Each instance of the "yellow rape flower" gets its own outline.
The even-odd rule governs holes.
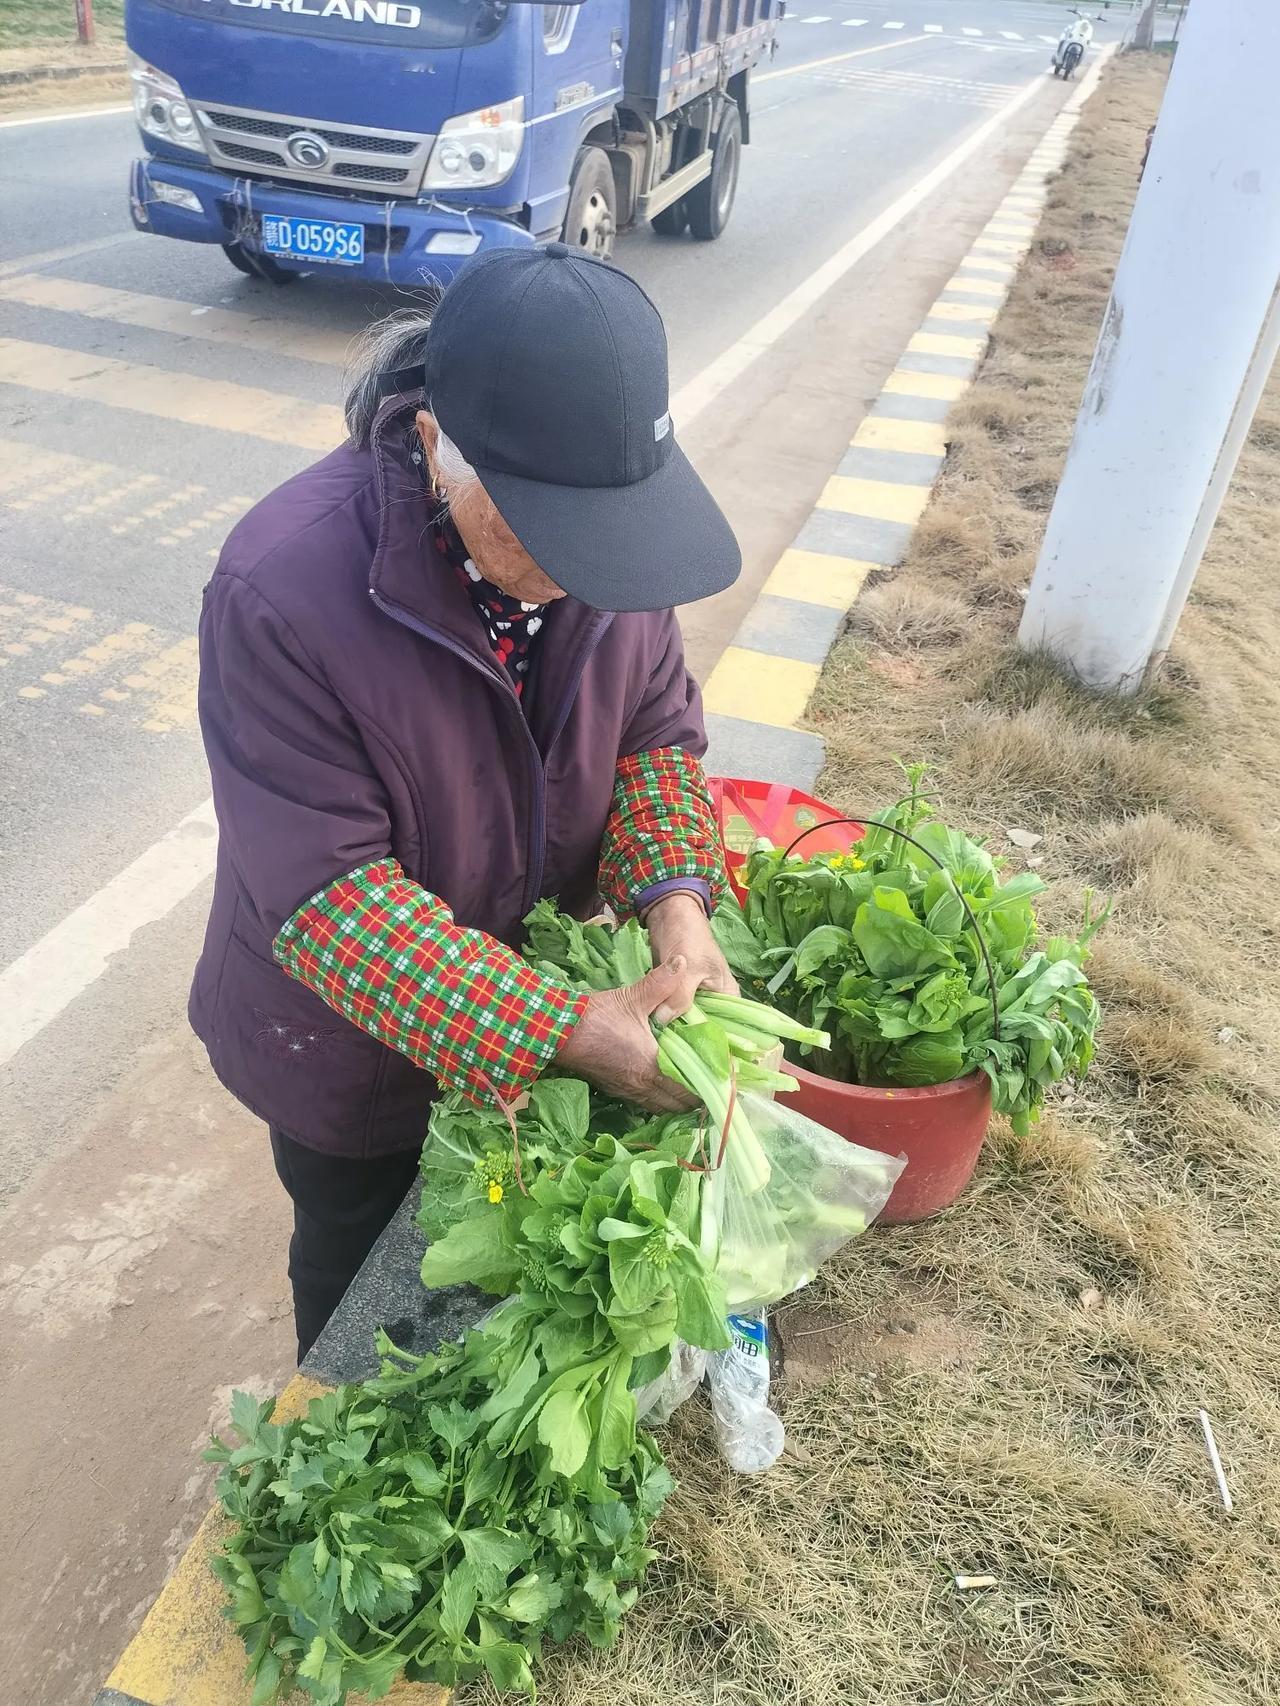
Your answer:
[[[496,1204],[500,1203],[503,1197],[503,1186],[496,1180],[490,1179],[488,1187],[488,1199],[491,1204]]]

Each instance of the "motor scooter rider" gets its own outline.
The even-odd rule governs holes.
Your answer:
[[[1059,71],[1062,67],[1067,46],[1073,42],[1079,42],[1083,53],[1091,44],[1093,37],[1093,27],[1091,21],[1077,13],[1064,28],[1056,46],[1053,59],[1053,68]]]

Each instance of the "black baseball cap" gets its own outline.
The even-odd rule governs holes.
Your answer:
[[[512,532],[547,575],[569,593],[595,608],[614,611],[657,610],[707,597],[734,583],[741,569],[741,551],[725,517],[677,445],[668,409],[668,361],[665,331],[659,313],[639,285],[624,272],[555,241],[545,247],[498,250],[469,263],[445,293],[429,331],[424,374],[427,406],[477,474]]]

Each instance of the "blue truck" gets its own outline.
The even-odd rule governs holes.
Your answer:
[[[320,268],[407,288],[445,282],[476,252],[558,239],[607,257],[617,233],[646,220],[665,235],[717,238],[732,212],[743,145],[750,139],[749,80],[753,67],[774,49],[785,0],[582,0],[558,5],[516,0],[126,0],[126,33],[137,120],[146,152],[130,168],[133,223],[143,232],[220,246],[241,271],[282,284]]]

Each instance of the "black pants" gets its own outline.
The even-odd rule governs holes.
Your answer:
[[[293,1293],[299,1364],[320,1334],[376,1240],[392,1218],[411,1185],[418,1167],[418,1151],[408,1150],[367,1160],[330,1156],[311,1149],[271,1128],[270,1136],[276,1172],[294,1204],[294,1230],[290,1241],[288,1271]]]

